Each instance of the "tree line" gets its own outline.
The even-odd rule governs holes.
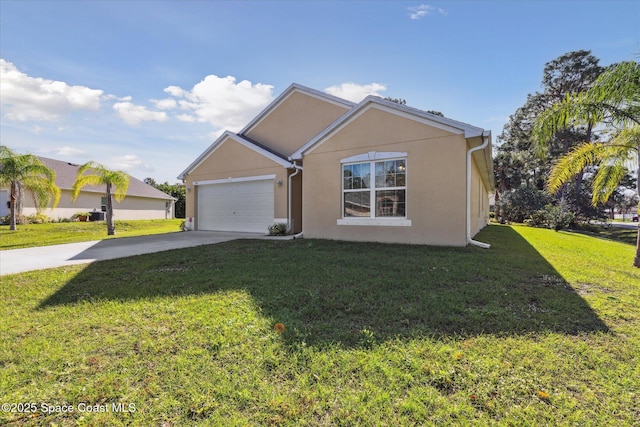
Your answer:
[[[523,222],[551,227],[557,230],[579,221],[604,220],[615,210],[627,211],[638,204],[637,170],[640,162],[640,68],[634,60],[603,67],[590,51],[580,50],[565,54],[547,63],[543,69],[542,90],[528,95],[525,104],[512,115],[497,140],[497,147],[494,154],[494,170],[496,187],[494,215],[499,222]],[[640,267],[640,237],[639,233],[635,266]]]

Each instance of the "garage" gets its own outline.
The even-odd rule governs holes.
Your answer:
[[[197,184],[198,230],[251,232],[266,233],[274,221],[274,176],[251,177],[203,182]]]

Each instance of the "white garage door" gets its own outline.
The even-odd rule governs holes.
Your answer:
[[[269,225],[273,224],[274,218],[274,183],[272,178],[270,179],[241,181],[210,184],[198,186],[198,229],[203,230],[234,231],[267,233]]]

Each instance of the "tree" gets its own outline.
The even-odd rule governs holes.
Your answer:
[[[528,95],[525,104],[512,115],[497,139],[498,144],[494,159],[494,167],[496,187],[496,218],[502,221],[519,221],[525,215],[538,210],[550,203],[561,204],[568,207],[571,211],[582,216],[589,215],[582,207],[589,204],[582,190],[582,177],[578,178],[558,194],[557,200],[553,201],[545,190],[545,183],[554,160],[561,156],[584,140],[591,140],[591,130],[584,126],[567,127],[553,136],[544,147],[536,145],[533,136],[533,130],[537,117],[557,102],[561,101],[568,93],[580,91],[593,85],[596,78],[604,69],[598,65],[598,60],[588,51],[581,50],[567,53],[545,64],[542,81],[542,91]]]
[[[16,207],[20,192],[24,189],[30,191],[33,195],[37,207],[41,209],[51,204],[53,209],[58,204],[61,192],[55,183],[55,172],[42,163],[40,159],[36,156],[31,154],[18,154],[5,146],[0,146],[0,185],[8,185],[10,188],[10,230],[16,230],[17,219],[18,213]]]
[[[560,159],[554,166],[547,182],[549,192],[556,192],[569,180],[582,173],[587,166],[593,166],[597,168],[593,181],[592,204],[606,202],[619,186],[626,175],[626,165],[631,161],[635,161],[640,173],[640,67],[634,60],[613,65],[600,75],[593,86],[583,91],[569,94],[542,114],[536,122],[534,133],[535,140],[542,147],[559,131],[570,126],[583,125],[594,127],[598,125],[602,127],[602,133],[610,137],[603,143],[586,142],[576,147]],[[640,268],[640,223],[639,226],[636,253],[633,265]]]
[[[404,99],[399,98],[385,97],[384,99],[388,101],[389,101],[400,104],[401,105],[406,105],[406,100]]]
[[[116,235],[115,225],[113,218],[113,197],[119,202],[123,200],[126,195],[130,179],[129,175],[122,171],[113,171],[96,162],[87,162],[78,169],[77,177],[72,187],[72,200],[76,200],[79,195],[82,188],[88,185],[96,186],[101,185],[106,185],[106,212],[105,212],[107,227],[107,235]]]
[[[185,185],[180,183],[170,184],[166,181],[162,184],[158,184],[154,179],[149,177],[144,179],[144,182],[149,185],[150,185],[163,192],[170,195],[176,199],[174,206],[174,214],[176,218],[185,218],[186,210],[186,194]]]

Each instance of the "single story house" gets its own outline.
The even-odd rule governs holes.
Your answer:
[[[80,165],[43,157],[39,157],[43,164],[55,171],[56,175],[55,183],[61,190],[61,197],[58,206],[53,209],[45,208],[42,213],[54,219],[70,218],[79,212],[106,211],[106,186],[89,186],[83,187],[77,199],[72,201],[72,187],[76,179]],[[125,199],[118,203],[114,201],[114,218],[120,220],[149,219],[160,219],[173,218],[175,198],[131,176]],[[1,188],[0,193],[0,216],[9,215],[8,203],[9,199],[9,188]],[[27,192],[23,200],[23,215],[31,215],[38,212],[32,196]]]
[[[226,131],[178,176],[186,183],[186,207],[187,225],[194,230],[213,230],[265,232],[270,224],[281,222],[287,224],[290,233],[304,233],[305,237],[314,238],[456,246],[464,246],[470,243],[487,246],[472,239],[489,221],[489,193],[494,189],[491,135],[487,130],[370,95],[358,104],[294,83],[238,133]]]

